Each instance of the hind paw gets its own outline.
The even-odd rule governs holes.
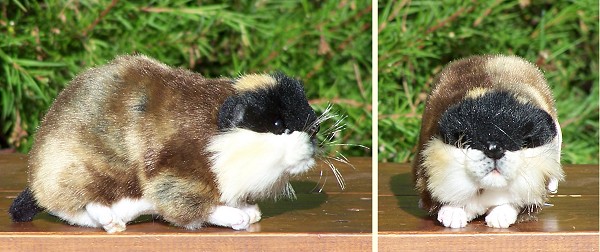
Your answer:
[[[126,229],[126,223],[113,213],[109,207],[100,204],[94,203],[88,203],[86,206],[86,210],[89,216],[94,220],[101,226],[102,226],[107,233],[112,233],[121,232]]]
[[[106,232],[110,234],[125,231],[126,229],[126,225],[122,220],[113,218],[113,220],[106,224],[103,224],[103,228]]]

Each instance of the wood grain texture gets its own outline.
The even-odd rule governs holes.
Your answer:
[[[514,251],[598,251],[599,234],[598,165],[571,165],[564,167],[567,177],[566,181],[560,184],[558,193],[549,199],[549,205],[542,210],[537,221],[518,223],[506,229],[495,229],[486,226],[482,218],[477,219],[468,224],[465,228],[458,229],[444,228],[435,219],[428,216],[426,212],[417,206],[419,198],[413,188],[410,164],[386,164],[378,165],[378,188],[379,192],[378,203],[378,243],[379,251],[420,251],[444,248],[444,251],[489,251],[493,250]]]
[[[0,236],[0,251],[322,251],[371,251],[371,236],[354,234],[312,234],[302,233],[296,234],[284,233],[274,234],[230,233],[208,234],[168,234],[118,235],[102,235],[52,234],[37,235],[33,234],[23,234],[16,236],[4,235]]]
[[[127,226],[127,231],[112,236],[99,229],[71,226],[46,213],[38,214],[32,222],[22,223],[11,223],[7,213],[8,208],[15,196],[27,185],[26,156],[17,154],[0,154],[0,250],[25,251],[80,251],[92,249],[96,251],[112,251],[125,248],[129,251],[165,251],[169,250],[218,251],[279,251],[292,249],[296,251],[371,251],[372,244],[371,203],[371,158],[355,158],[350,160],[355,168],[339,164],[335,165],[341,170],[346,182],[346,189],[342,191],[326,165],[322,163],[306,175],[293,179],[292,184],[297,194],[297,199],[259,202],[264,217],[261,221],[252,225],[249,231],[236,231],[231,229],[218,227],[207,227],[200,230],[192,231],[172,226],[149,216],[142,217]]]
[[[575,251],[579,252],[588,251],[598,251],[598,233],[583,232],[561,233],[512,233],[508,234],[468,233],[440,235],[439,233],[389,233],[386,232],[378,234],[379,252],[392,251],[469,251],[541,251],[545,252],[554,251],[560,252]]]

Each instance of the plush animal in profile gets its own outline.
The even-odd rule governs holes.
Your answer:
[[[528,217],[539,211],[547,198],[547,192],[555,193],[564,175],[560,164],[561,142],[561,132],[552,94],[541,72],[532,64],[518,57],[517,56],[474,56],[452,62],[439,73],[428,99],[423,116],[417,155],[413,168],[417,190],[421,197],[420,204],[444,226],[454,228],[461,228],[476,217],[485,215],[485,222],[489,227],[506,228],[516,222],[519,216]]]
[[[101,227],[110,233],[124,231],[127,223],[144,214],[154,214],[175,225],[195,230],[209,223],[242,231],[261,219],[261,212],[254,201],[294,194],[289,182],[290,177],[307,171],[315,164],[316,136],[321,121],[309,105],[300,82],[282,74],[252,74],[233,79],[223,78],[209,79],[183,69],[175,69],[143,55],[119,57],[106,65],[90,69],[76,77],[59,95],[45,117],[36,135],[34,145],[29,155],[29,185],[15,200],[10,209],[11,218],[16,222],[30,221],[39,212],[44,210],[71,224],[89,227]]]

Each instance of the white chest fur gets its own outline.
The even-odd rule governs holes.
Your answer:
[[[311,168],[315,163],[313,158],[314,148],[307,133],[295,131],[290,134],[277,135],[270,133],[258,133],[253,131],[237,128],[217,136],[212,141],[207,149],[212,155],[213,166],[211,168],[216,177],[221,196],[221,202],[230,206],[237,206],[248,198],[256,198],[275,197],[281,194],[288,197],[294,194],[288,183],[289,176],[301,173]]]
[[[449,145],[436,138],[432,139],[424,150],[424,164],[429,178],[427,187],[434,199],[447,206],[440,210],[439,215],[450,216],[459,212],[463,211],[464,219],[468,221],[487,212],[489,216],[497,206],[507,205],[512,206],[510,215],[516,215],[516,209],[530,205],[542,205],[547,188],[551,191],[556,190],[556,181],[561,180],[563,176],[559,160],[560,147],[558,135],[551,143],[534,148],[524,149],[512,152],[507,151],[505,157],[496,161],[492,160],[484,155],[481,151],[468,148],[464,149]]]

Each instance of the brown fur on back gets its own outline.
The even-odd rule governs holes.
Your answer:
[[[30,177],[31,187],[39,204],[48,210],[70,213],[81,210],[89,201],[109,205],[123,198],[137,198],[144,197],[156,203],[158,211],[167,219],[176,223],[185,224],[205,214],[209,206],[218,201],[218,191],[214,176],[210,171],[208,156],[204,149],[212,135],[217,134],[217,116],[220,105],[235,91],[230,79],[208,79],[184,69],[174,69],[144,56],[121,56],[107,65],[89,70],[75,78],[71,83],[57,98],[45,117],[35,139],[36,143],[30,153]],[[188,188],[190,191],[182,191],[175,188]],[[198,204],[189,204],[192,200]]]

